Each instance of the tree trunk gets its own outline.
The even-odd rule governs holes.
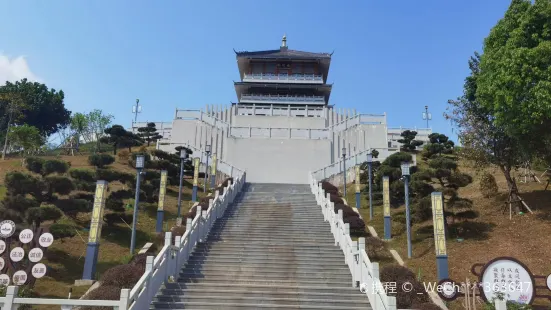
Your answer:
[[[520,199],[516,182],[511,176],[511,169],[510,167],[500,166],[501,171],[504,175],[507,182],[509,192],[511,193],[511,197],[508,197],[514,202],[510,202],[514,205],[515,208],[515,212],[518,214],[521,210],[520,209]]]
[[[8,136],[11,123],[12,117],[12,113],[10,110],[9,117],[7,125],[6,133],[3,150],[2,156],[2,160],[5,160],[6,152],[7,152],[8,142]]]
[[[117,146],[116,142],[114,145],[113,143],[113,155],[115,155],[116,157]]]

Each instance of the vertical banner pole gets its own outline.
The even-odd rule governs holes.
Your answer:
[[[159,191],[159,199],[158,204],[157,215],[156,232],[158,233],[162,232],[163,228],[164,216],[164,203],[166,191],[167,177],[167,171],[162,169],[161,174],[160,184]]]
[[[86,251],[85,261],[82,280],[92,280],[94,279],[99,250],[99,242],[101,235],[101,229],[103,221],[103,216],[107,187],[107,181],[99,180],[96,184],[96,188],[89,234],[89,238]]]
[[[216,184],[216,169],[217,161],[216,154],[213,154],[212,156],[211,173],[211,177],[210,181],[211,181],[210,187],[213,188],[215,188]]]
[[[391,239],[391,218],[390,207],[389,186],[389,177],[384,175],[383,180],[383,197],[384,219],[384,237],[387,241]]]
[[[356,193],[355,191],[356,201],[356,207],[358,210],[359,212],[360,206],[360,183],[360,167],[361,166],[357,165],[355,167],[355,179],[356,177],[355,183],[355,187]]]
[[[441,192],[432,192],[431,195],[432,204],[433,220],[434,233],[435,247],[437,268],[437,272],[438,280],[446,279],[449,277],[448,264],[448,258],[446,244],[446,235],[445,230],[443,202],[443,197]]]
[[[201,158],[197,157],[195,158],[194,159],[194,169],[193,184],[192,197],[192,201],[195,202],[197,201],[197,197],[198,183],[199,171],[200,159]]]

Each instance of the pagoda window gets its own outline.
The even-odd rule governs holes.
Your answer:
[[[255,74],[259,74],[263,72],[263,64],[261,63],[253,63],[252,66],[252,73]]]
[[[312,64],[304,64],[303,67],[303,73],[306,74],[314,74],[314,65]]]
[[[265,66],[265,72],[263,73],[269,73],[273,74],[276,73],[276,64],[274,63],[266,63]]]

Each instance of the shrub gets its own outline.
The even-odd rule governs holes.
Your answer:
[[[110,286],[115,287],[120,295],[120,289],[127,288],[132,288],[142,276],[145,270],[140,266],[136,264],[127,264],[123,265],[119,265],[111,268],[104,272],[104,273],[100,280],[102,284],[100,286]]]
[[[338,197],[338,188],[332,184],[326,181],[322,181],[321,184],[323,190],[327,193],[329,193],[333,195],[337,195]]]
[[[432,201],[430,196],[427,196],[420,199],[413,205],[412,212],[412,219],[414,223],[419,223],[423,222],[432,218]]]
[[[193,219],[196,217],[197,211],[198,206],[201,206],[201,210],[204,211],[208,209],[208,203],[202,202],[192,207],[188,212],[186,216],[186,218],[190,218]]]
[[[73,183],[69,178],[61,176],[49,176],[45,178],[45,180],[49,186],[50,193],[51,192],[57,193],[63,195],[67,195],[72,191],[75,189],[75,185]]]
[[[233,185],[234,181],[235,180],[231,177],[228,177],[230,178],[227,178],[222,182],[221,187],[227,187],[230,181]],[[204,176],[204,173],[203,174]]]
[[[411,182],[410,183],[410,187],[412,192],[415,196],[420,198],[423,197],[428,196],[433,192],[435,191],[434,187],[424,181],[416,179]]]
[[[84,213],[92,211],[92,202],[87,200],[79,199],[60,199],[55,202],[56,207],[57,207],[67,215],[74,218],[79,213]]]
[[[42,172],[43,175],[47,175],[53,173],[63,174],[67,172],[70,168],[70,164],[67,162],[60,160],[47,160],[43,163]]]
[[[68,172],[72,179],[88,182],[95,182],[96,178],[96,174],[94,171],[87,169],[77,168],[79,169],[72,169]]]
[[[121,200],[125,199],[129,199],[134,198],[134,192],[133,192],[129,190],[117,190],[119,191],[110,192],[112,193],[108,196],[111,197],[113,199]]]
[[[147,260],[148,253],[145,253],[141,254],[137,254],[132,257],[128,264],[133,265],[140,269],[141,270],[143,269],[145,272],[145,268]]]
[[[337,195],[330,193],[330,201],[335,203],[336,204],[344,204],[344,200],[340,197]]]
[[[64,242],[64,238],[71,238],[75,236],[76,235],[76,231],[75,227],[67,224],[63,224],[57,223],[56,224],[52,224],[49,228],[49,232],[53,235],[55,239],[59,239],[62,243]]]
[[[382,165],[384,165],[396,168],[400,168],[403,161],[404,162],[411,162],[412,160],[412,155],[408,153],[402,152],[398,152],[393,154],[388,157],[383,161]]]
[[[34,157],[29,157],[27,158],[26,158],[25,162],[27,170],[28,170],[35,173],[40,174],[42,173],[43,163],[44,165],[44,160],[40,158]]]
[[[124,223],[128,224],[132,223],[133,217],[133,215],[131,214],[120,213],[116,212],[118,213],[113,213],[105,214],[104,216],[104,220],[107,224],[108,226],[112,226],[117,223],[121,223],[126,222]]]
[[[130,152],[128,150],[124,149],[122,150],[120,150],[117,154],[118,159],[121,161],[128,161],[130,157]]]
[[[369,258],[381,258],[387,256],[387,245],[385,242],[378,238],[370,236],[369,236],[365,238],[365,243],[366,251],[367,253]]]
[[[70,195],[70,198],[73,199],[79,199],[86,200],[92,202],[93,202],[94,198],[94,194],[86,193],[78,192],[80,193],[74,193]]]
[[[75,184],[75,188],[78,190],[84,191],[91,192],[95,191],[96,185],[96,183],[89,182],[76,180],[74,183]]]
[[[26,213],[26,217],[29,224],[34,223],[39,223],[45,221],[54,221],[62,217],[62,212],[58,208],[53,205],[46,205],[39,207],[34,207],[27,209]]]
[[[12,195],[24,195],[28,193],[32,193],[36,197],[41,195],[42,189],[42,184],[39,179],[31,175],[15,171],[13,172],[9,172],[5,177],[5,185],[8,192]]]
[[[88,160],[89,164],[98,168],[102,168],[113,163],[116,159],[112,156],[107,154],[93,154],[88,157]]]
[[[404,308],[409,309],[414,305],[426,303],[428,302],[428,297],[423,285],[416,280],[416,276],[412,271],[405,267],[397,265],[389,265],[382,268],[380,272],[380,281],[384,283],[396,283],[396,290],[395,294],[397,301],[397,308]],[[410,293],[400,289],[406,281],[412,285]]]
[[[353,235],[365,235],[365,222],[360,218],[356,215],[357,216],[353,216],[343,217],[343,221],[346,225],[347,222],[349,224],[350,234]]]
[[[429,310],[441,310],[441,308],[435,304],[431,303],[421,303],[423,304],[418,304],[414,305],[414,308],[418,309]]]
[[[339,204],[335,203],[334,208],[335,215],[336,214],[338,214],[338,210],[342,210],[343,215],[343,219],[345,217],[359,217],[359,214],[354,211],[350,206],[343,204]]]
[[[481,175],[479,187],[482,195],[487,198],[494,197],[497,195],[498,191],[498,187],[494,176],[491,174],[487,172],[483,172],[483,174]]]
[[[124,212],[124,204],[122,200],[120,199],[114,198],[110,196],[106,199],[105,204],[105,208],[106,208],[115,212]]]

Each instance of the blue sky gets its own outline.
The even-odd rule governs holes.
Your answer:
[[[463,80],[468,73],[467,59],[477,50],[481,50],[484,37],[507,9],[510,0],[422,0],[374,1],[285,0],[271,1],[247,0],[190,1],[178,0],[149,1],[141,0],[128,1],[84,0],[13,1],[3,0],[0,4],[0,57],[0,70],[15,70],[10,74],[0,72],[0,77],[35,76],[50,87],[65,90],[67,107],[73,111],[86,112],[96,107],[114,115],[117,123],[129,126],[132,119],[131,108],[137,97],[144,108],[139,121],[171,121],[176,107],[192,109],[203,107],[207,104],[228,104],[236,99],[232,81],[239,79],[234,50],[261,50],[278,48],[283,34],[287,34],[289,48],[317,52],[334,52],[328,81],[334,84],[331,103],[341,108],[354,108],[363,113],[387,113],[390,126],[426,126],[420,115],[427,104],[433,115],[431,126],[436,131],[450,134],[449,125],[442,116],[448,100],[461,95]]]

